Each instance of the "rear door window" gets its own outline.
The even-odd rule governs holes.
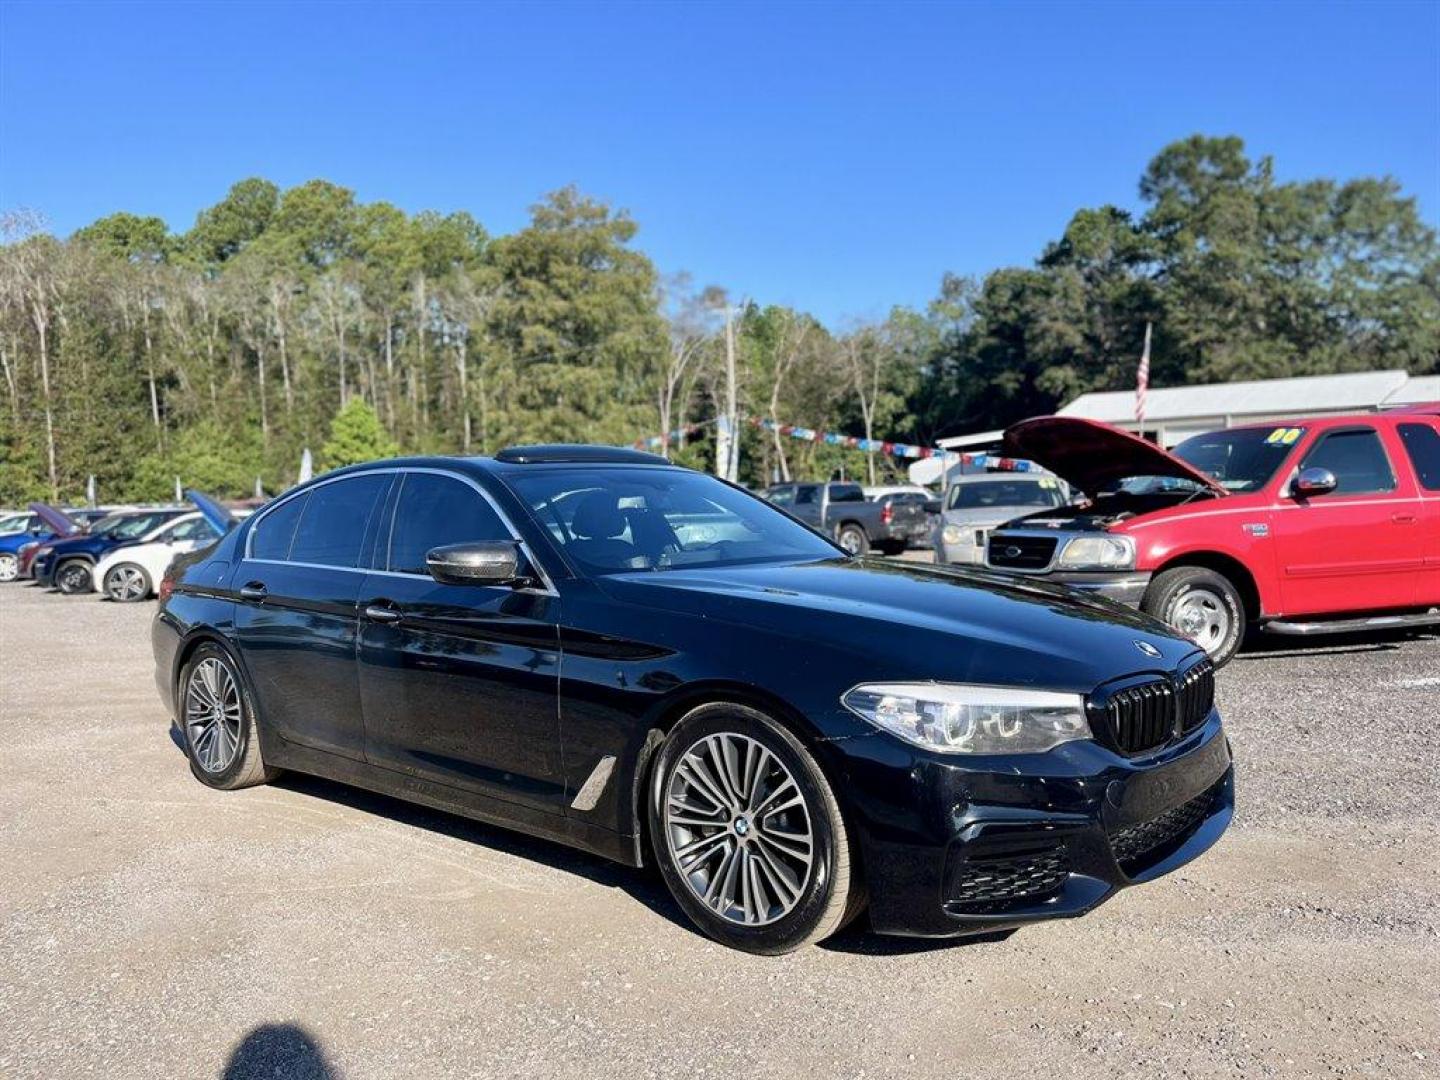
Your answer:
[[[483,496],[467,484],[453,477],[430,473],[406,473],[395,512],[389,548],[388,569],[394,572],[427,574],[425,555],[434,548],[451,544],[514,539],[495,510]]]
[[[817,503],[819,489],[817,485],[801,485],[795,489],[795,505],[811,505]]]
[[[835,484],[830,486],[829,498],[832,503],[841,503],[862,502],[866,501],[862,488],[858,485],[850,484]]]
[[[274,561],[287,561],[297,525],[312,493],[306,492],[283,503],[272,510],[263,513],[253,526],[250,547],[250,558]]]
[[[1399,425],[1399,433],[1407,454],[1415,470],[1421,487],[1428,491],[1440,491],[1440,433],[1435,427],[1421,423],[1404,423]]]
[[[297,526],[289,558],[293,562],[340,568],[357,568],[361,566],[361,556],[368,527],[391,478],[390,474],[373,472],[322,485],[313,490]]]
[[[1368,428],[1333,431],[1322,435],[1314,448],[1306,456],[1300,468],[1322,468],[1331,472],[1337,480],[1336,495],[1391,492],[1396,488],[1395,477],[1376,430]]]

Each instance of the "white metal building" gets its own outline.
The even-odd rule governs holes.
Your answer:
[[[1403,369],[1152,389],[1148,390],[1144,434],[1169,447],[1196,433],[1274,419],[1374,411],[1397,405],[1440,400],[1440,376],[1410,377]],[[1135,396],[1133,390],[1083,394],[1059,410],[1059,414],[1103,421],[1133,432],[1141,429],[1134,416]]]
[[[1440,401],[1440,375],[1411,377],[1403,369],[1149,389],[1144,434],[1169,448],[1192,434],[1273,419],[1371,411],[1402,405]],[[1082,394],[1059,410],[1059,414],[1103,421],[1133,432],[1141,430],[1134,417],[1135,395],[1133,390]],[[1002,432],[997,430],[941,439],[938,445],[956,451],[987,451],[998,446]],[[909,466],[912,483],[931,484],[941,480],[942,464],[938,459],[924,459]]]

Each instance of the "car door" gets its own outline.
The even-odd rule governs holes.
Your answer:
[[[1304,454],[1296,472],[1322,467],[1334,474],[1338,485],[1331,493],[1305,498],[1283,493],[1272,517],[1282,597],[1286,614],[1318,614],[1406,607],[1415,601],[1416,577],[1421,565],[1420,503],[1408,471],[1397,471],[1378,430],[1366,424],[1322,431]]]
[[[354,474],[312,486],[262,512],[246,538],[246,552],[232,574],[232,587],[238,591],[234,634],[261,714],[274,732],[293,743],[359,760],[364,758],[364,735],[355,660],[360,590],[371,562],[385,497],[396,475],[390,471]]]
[[[215,540],[218,535],[215,529],[202,517],[197,517],[167,525],[153,539],[163,544],[174,554],[188,553]]]
[[[1407,458],[1413,469],[1418,486],[1422,569],[1417,578],[1416,606],[1440,605],[1440,422],[1433,418],[1418,417],[1397,424],[1397,433]]]
[[[564,812],[565,788],[558,719],[559,600],[550,588],[440,584],[426,572],[424,555],[435,547],[469,541],[514,539],[515,533],[480,488],[468,479],[442,472],[407,470],[391,502],[391,526],[374,571],[363,580],[358,658],[367,758],[372,764],[486,796],[558,813]]]
[[[823,517],[822,484],[799,484],[795,486],[794,504],[788,508],[794,516],[818,529],[823,528]]]

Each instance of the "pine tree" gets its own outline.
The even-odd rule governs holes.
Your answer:
[[[331,424],[330,436],[321,449],[321,459],[326,468],[332,469],[397,455],[400,449],[387,435],[374,409],[360,397],[354,397],[338,411]]]

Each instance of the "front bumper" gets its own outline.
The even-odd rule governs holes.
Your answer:
[[[36,555],[30,565],[30,577],[44,587],[50,587],[53,583],[53,574],[55,566],[55,559],[54,555],[40,556]]]
[[[1021,575],[1064,585],[1100,595],[1131,607],[1139,607],[1152,577],[1151,573],[1134,571],[1121,572],[1103,571],[1071,571],[1050,573],[1042,575]]]
[[[1214,711],[1204,725],[1172,746],[1142,758],[1126,759],[1093,742],[1071,743],[1044,754],[955,762],[953,757],[916,749],[881,733],[837,741],[830,747],[844,759],[846,806],[854,820],[869,889],[871,922],[877,932],[930,937],[958,936],[1008,929],[1040,920],[1083,915],[1124,887],[1155,879],[1200,855],[1217,841],[1232,819],[1234,800],[1232,763],[1219,716]]]

